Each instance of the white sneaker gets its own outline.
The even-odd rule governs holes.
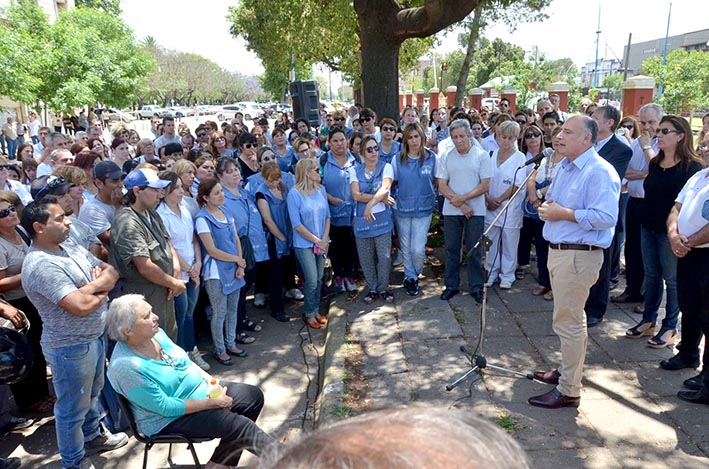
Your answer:
[[[202,357],[200,352],[196,345],[188,354],[191,360],[198,366],[205,371],[207,371],[211,368],[209,364]]]
[[[285,294],[286,298],[292,299],[300,301],[304,299],[304,295],[298,288],[294,288],[285,292],[287,293]]]
[[[358,288],[355,280],[351,277],[348,277],[344,279],[344,283],[345,287],[348,292],[354,292],[358,290]]]
[[[506,281],[501,281],[500,285],[500,289],[507,290],[511,289],[512,285],[512,282]]]
[[[261,293],[256,293],[254,296],[254,306],[257,307],[261,307],[265,306],[266,301],[265,294]]]
[[[489,288],[493,287],[497,279],[495,278],[490,278],[485,284],[485,286]]]

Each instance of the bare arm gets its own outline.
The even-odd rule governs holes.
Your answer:
[[[211,233],[208,232],[204,233],[199,233],[199,237],[208,255],[213,258],[219,260],[226,262],[232,262],[236,263],[240,261],[241,258],[217,248],[214,243]]]
[[[94,279],[90,282],[62,298],[57,304],[59,306],[72,315],[82,317],[92,313],[102,305],[106,300],[108,293],[115,285],[119,278],[118,274],[114,268],[108,264],[104,263],[94,268]]]
[[[102,243],[106,246],[110,246],[110,229],[109,229],[98,235],[97,236]]]
[[[0,292],[5,292],[13,290],[21,287],[21,273],[12,276],[6,277],[6,269],[0,271]]]
[[[648,171],[633,170],[633,169],[628,168],[624,176],[625,179],[630,181],[633,180],[643,179],[647,177],[649,173]]]

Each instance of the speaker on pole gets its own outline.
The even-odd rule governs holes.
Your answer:
[[[289,89],[292,100],[294,119],[305,118],[313,128],[320,124],[319,103],[319,92],[317,82],[313,80],[307,81],[294,81],[289,84]]]

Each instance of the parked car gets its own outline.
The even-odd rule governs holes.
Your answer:
[[[127,123],[131,122],[136,119],[135,115],[131,114],[131,113],[119,110],[110,107],[103,109],[99,108],[95,110],[96,113],[101,115],[103,119],[108,119],[109,123]]]
[[[156,115],[162,118],[163,117],[170,116],[174,117],[174,113],[168,109],[162,107],[157,105],[144,105],[137,113],[140,119],[146,118],[149,119]]]
[[[195,115],[195,109],[185,106],[173,106],[166,109],[172,112],[175,118],[181,118]]]
[[[239,102],[235,104],[241,107],[241,112],[243,112],[245,121],[250,121],[265,115],[265,111],[258,103],[252,102]]]

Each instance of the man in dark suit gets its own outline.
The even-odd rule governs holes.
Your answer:
[[[633,153],[630,147],[619,139],[614,133],[620,120],[620,112],[613,106],[607,105],[597,108],[591,117],[598,123],[599,129],[597,142],[595,148],[599,155],[613,166],[622,181]],[[585,306],[588,327],[593,327],[601,322],[606,311],[608,303],[610,287],[611,265],[615,253],[619,251],[623,220],[619,215],[612,244],[603,250],[603,263],[600,270],[598,280],[591,288]]]

